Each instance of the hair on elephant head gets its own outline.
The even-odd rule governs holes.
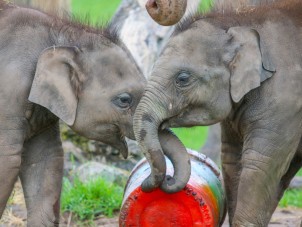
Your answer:
[[[179,25],[155,64],[145,92],[136,110],[134,118],[134,129],[137,141],[150,163],[152,171],[150,175],[142,185],[143,189],[148,191],[160,186],[168,192],[181,190],[187,183],[190,167],[186,161],[184,148],[178,148],[181,152],[178,158],[174,159],[174,168],[176,172],[180,171],[168,188],[162,186],[167,184],[164,178],[165,173],[159,168],[165,165],[162,157],[165,152],[160,142],[161,133],[169,127],[189,127],[199,125],[204,126],[223,122],[223,155],[229,151],[223,158],[223,168],[227,186],[228,198],[231,202],[229,206],[230,219],[233,225],[247,226],[251,224],[266,226],[272,213],[265,213],[261,211],[268,210],[273,211],[278,201],[258,204],[259,198],[268,201],[273,198],[279,198],[285,189],[278,189],[277,183],[280,179],[270,171],[272,167],[278,169],[278,177],[287,176],[287,182],[290,177],[290,173],[295,172],[301,167],[301,162],[297,163],[287,172],[288,167],[296,154],[301,134],[296,127],[302,114],[302,104],[295,101],[300,99],[301,91],[301,61],[297,57],[301,50],[301,45],[294,37],[301,35],[301,15],[302,3],[296,0],[258,7],[248,11],[238,12],[211,13],[203,16],[194,16]],[[276,129],[285,131],[289,134],[294,133],[298,137],[291,137],[294,146],[278,133],[274,133]],[[255,204],[251,204],[244,196],[248,186],[254,189],[252,199]],[[236,210],[239,206],[241,210],[248,210],[254,215],[252,221]],[[266,188],[261,186],[265,180],[275,182],[275,187]],[[257,160],[261,155],[268,157],[265,162],[258,166]],[[248,181],[253,174],[257,175],[256,180],[257,184],[250,185]],[[264,169],[267,174],[261,178],[258,169]],[[230,174],[226,169],[239,169]],[[284,148],[285,144],[292,148],[291,152]],[[285,79],[288,75],[296,84]],[[289,118],[297,123],[288,123]],[[237,163],[232,159],[240,157]],[[292,97],[290,102],[285,96]],[[281,163],[279,154],[284,158]],[[262,209],[254,208],[261,205]],[[253,167],[256,172],[251,172]],[[177,190],[172,185],[177,185]],[[277,157],[272,155],[278,153]],[[288,110],[293,110],[294,114]]]

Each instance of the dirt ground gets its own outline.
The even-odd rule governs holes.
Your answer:
[[[2,219],[0,221],[0,227],[26,227],[26,211],[21,186],[18,181],[14,190],[12,199],[10,199],[9,204],[3,215]],[[270,222],[269,227],[302,227],[302,209],[292,208],[277,208]],[[107,218],[103,217],[95,220],[93,224],[80,224],[73,223],[72,218],[72,213],[62,215],[60,227],[88,227],[92,226],[113,227],[118,227],[118,217],[111,218]],[[222,227],[228,227],[228,220],[226,219]]]
[[[277,209],[273,215],[269,225],[267,226],[272,227],[302,227],[302,209],[292,208],[277,208]],[[226,219],[222,227],[229,227],[228,220]]]
[[[283,209],[279,208],[275,211],[275,212],[273,216],[269,225],[269,227],[302,227],[302,209],[290,208]],[[117,227],[118,225],[118,217],[110,219],[106,218],[102,218],[98,220],[95,222],[95,226],[113,227]],[[229,226],[228,221],[226,218],[225,222],[222,227],[227,227]],[[65,224],[61,226],[68,226],[68,223],[65,223]],[[69,225],[72,226],[77,226],[75,225]]]
[[[288,208],[284,209],[278,208],[274,214],[268,227],[302,227],[302,209]],[[114,227],[118,227],[118,217],[110,218],[101,218],[95,221],[93,225],[89,224],[85,224],[80,225],[75,223],[72,223],[68,217],[66,218],[62,217],[62,224],[59,225],[62,227],[81,227],[85,226],[89,227],[91,226]],[[20,216],[20,211],[16,212],[13,210],[8,210],[3,218],[4,222],[0,223],[0,227],[25,227],[26,225],[25,219],[25,215]],[[222,227],[228,227],[229,225],[226,219]]]
[[[302,209],[290,208],[283,209],[279,208],[275,211],[275,212],[268,227],[302,227]],[[113,227],[117,227],[118,225],[118,218],[108,219],[104,218],[97,221],[95,222],[96,226]],[[228,221],[226,218],[225,222],[222,227],[227,227],[229,226]]]

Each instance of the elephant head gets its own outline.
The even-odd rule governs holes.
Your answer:
[[[184,14],[186,10],[187,4],[187,0],[149,0],[146,4],[146,8],[149,14],[153,19],[155,21],[161,25],[167,26],[176,24],[176,23],[180,21]]]
[[[188,178],[186,172],[191,171],[184,152],[181,147],[173,152],[181,152],[173,163],[175,173],[179,173],[168,187],[163,186],[167,184],[163,177],[164,173],[158,167],[166,166],[162,157],[164,152],[159,141],[161,131],[169,127],[177,127],[204,126],[218,123],[231,115],[233,108],[253,89],[259,87],[262,82],[273,75],[274,68],[262,37],[262,32],[255,29],[242,27],[223,27],[217,26],[217,21],[211,22],[211,19],[201,19],[193,22],[185,27],[179,28],[171,38],[159,58],[156,62],[145,92],[136,110],[134,118],[134,129],[137,140],[142,150],[146,155],[152,169],[151,175],[145,181],[142,186],[144,190],[148,191],[162,185],[162,189],[168,192],[180,190],[186,185]]]
[[[144,90],[145,80],[131,56],[123,46],[105,40],[99,40],[89,47],[63,46],[50,47],[43,51],[38,60],[35,75],[30,92],[29,101],[40,105],[46,108],[63,121],[79,134],[88,138],[106,143],[115,147],[121,151],[122,154],[126,159],[128,150],[124,138],[126,136],[134,140],[132,121],[134,113],[136,107]]]

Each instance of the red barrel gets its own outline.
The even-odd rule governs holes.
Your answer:
[[[126,186],[121,210],[119,220],[119,226],[124,227],[194,227],[212,227],[222,225],[226,213],[225,196],[222,183],[221,174],[214,162],[202,154],[188,149],[190,156],[192,169],[190,179],[185,188],[178,193],[168,194],[158,189],[149,193],[142,192],[140,185],[143,181],[150,173],[150,167],[146,159],[141,160],[132,171]],[[173,167],[170,161],[166,157],[167,167],[167,174],[173,175]]]

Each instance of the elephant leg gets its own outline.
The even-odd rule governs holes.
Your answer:
[[[6,206],[6,204],[8,199],[12,191],[18,176],[21,164],[21,155],[23,147],[24,137],[24,129],[17,129],[22,127],[22,120],[16,118],[14,119],[10,118],[8,119],[6,118],[2,119],[0,115],[0,219]]]
[[[282,182],[282,178],[287,172],[296,152],[300,138],[300,135],[290,133],[296,130],[286,128],[281,126],[283,134],[282,136],[270,129],[270,130],[255,129],[251,134],[247,136],[248,140],[244,142],[242,158],[242,168],[239,180],[236,209],[232,223],[232,226],[267,226],[274,211],[279,201],[279,196]]]
[[[21,181],[24,192],[26,205],[28,213],[27,214],[28,217],[27,222],[29,227],[52,226],[59,226],[60,196],[62,183],[63,169],[63,151],[60,138],[58,125],[55,125],[27,141],[24,146],[24,151],[22,155],[22,164],[20,174]]]
[[[222,146],[222,153],[221,157],[222,163],[222,170],[224,182],[224,184],[227,200],[227,206],[228,212],[229,220],[230,224],[233,218],[236,206],[237,199],[238,181],[239,176],[241,169],[241,151],[240,147],[237,146],[232,144],[227,144],[223,143]]]
[[[222,169],[224,184],[227,200],[227,207],[228,211],[229,221],[231,224],[236,206],[237,192],[239,175],[241,170],[241,156],[242,146],[232,129],[226,124],[221,124],[222,134],[222,145],[221,149],[222,151],[221,155]]]

